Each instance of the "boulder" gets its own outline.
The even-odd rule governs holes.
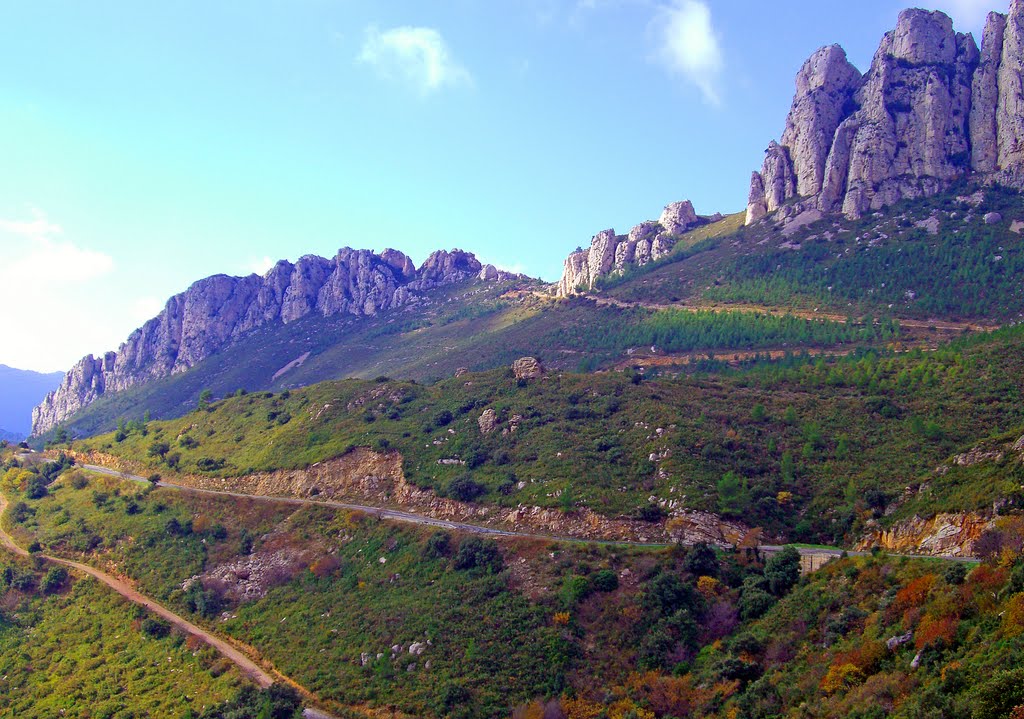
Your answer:
[[[497,416],[494,410],[489,408],[482,413],[478,419],[478,423],[481,434],[488,434],[492,432],[497,428],[498,422]]]
[[[517,380],[526,380],[539,378],[545,373],[540,361],[533,357],[523,357],[518,359],[512,364],[512,368],[514,375]]]

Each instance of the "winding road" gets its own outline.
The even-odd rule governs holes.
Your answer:
[[[157,486],[190,493],[234,497],[251,500],[298,505],[316,505],[364,512],[383,519],[485,535],[515,538],[542,539],[561,542],[597,545],[622,545],[646,547],[665,547],[669,544],[649,542],[604,540],[503,530],[473,524],[440,519],[415,513],[385,508],[326,500],[260,495],[236,492],[202,489],[160,480]],[[851,556],[866,556],[871,552],[861,551],[811,547],[796,547],[802,558],[823,563],[828,559],[840,557],[844,554]],[[150,484],[149,480],[140,476],[92,464],[79,464],[82,469],[139,483]],[[949,561],[972,563],[979,561],[976,557],[938,557],[930,555],[901,554],[888,552],[889,556],[904,557],[915,559],[943,559]],[[770,554],[781,551],[786,545],[760,544],[757,549]]]
[[[36,556],[49,562],[76,570],[100,581],[128,600],[143,607],[164,619],[187,634],[199,638],[237,666],[242,673],[261,687],[267,688],[279,680],[299,688],[299,685],[275,670],[268,671],[235,646],[187,620],[149,597],[140,593],[126,582],[89,565],[41,553],[33,555],[16,543],[0,524],[0,545],[18,556],[25,557]],[[334,716],[313,708],[306,708],[303,715],[308,719],[338,719]],[[0,517],[6,513],[8,502],[4,495],[0,493]],[[310,692],[302,690],[309,696]]]
[[[199,638],[235,664],[243,674],[262,687],[268,687],[276,681],[282,681],[298,688],[308,697],[314,696],[298,684],[274,669],[266,669],[233,644],[196,625],[140,592],[124,581],[86,564],[41,553],[32,555],[18,544],[0,525],[0,545],[16,555],[24,557],[35,556],[52,563],[68,567],[100,581],[128,600],[144,607],[190,635]],[[383,519],[493,536],[545,539],[573,543],[659,547],[666,544],[623,541],[595,540],[502,530],[466,523],[450,521],[398,510],[332,501],[248,494],[244,493],[201,489],[160,480],[158,486],[188,493],[223,496],[294,505],[318,505],[365,512]],[[815,568],[832,558],[840,557],[845,552],[837,549],[797,547],[798,553]],[[80,464],[82,469],[109,476],[149,485],[149,479],[98,465]],[[334,715],[312,708],[306,708],[303,715],[307,719],[338,719]],[[784,547],[780,545],[759,545],[760,550],[769,553],[781,551]],[[0,492],[0,516],[4,515],[8,507],[8,500]],[[947,557],[951,561],[976,562],[974,557]],[[935,558],[921,555],[893,555],[914,558]],[[864,556],[867,552],[849,551],[850,556]]]

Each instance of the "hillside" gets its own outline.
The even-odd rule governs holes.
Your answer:
[[[118,432],[72,443],[74,449],[116,456],[144,473],[158,472],[198,482],[204,477],[233,477],[313,467],[363,446],[399,458],[403,481],[443,496],[493,507],[533,506],[570,512],[585,509],[608,518],[645,517],[653,502],[651,520],[687,516],[688,511],[720,514],[784,538],[851,545],[873,526],[940,512],[989,511],[997,500],[1012,506],[1022,470],[1004,450],[1005,468],[979,476],[984,463],[937,475],[934,468],[1004,433],[1011,444],[1024,430],[1022,410],[1024,327],[963,338],[935,352],[885,353],[865,350],[834,359],[799,357],[736,368],[706,360],[692,368],[714,373],[647,378],[632,371],[585,375],[555,371],[518,381],[510,369],[471,373],[427,385],[384,378],[323,383],[294,391],[240,394],[213,403],[178,420],[128,423]],[[304,483],[301,492],[344,493],[353,488],[332,481]]]
[[[717,553],[707,546],[643,547],[530,539],[493,539],[405,524],[322,506],[301,507],[233,497],[202,496],[72,469],[39,490],[31,472],[12,467],[2,478],[2,488],[13,504],[4,521],[20,542],[35,542],[47,552],[117,569],[140,589],[221,635],[240,641],[308,689],[337,716],[375,716],[380,710],[416,717],[600,716],[679,717],[774,716],[812,705],[822,717],[857,716],[866,709],[894,716],[1004,717],[1024,700],[1020,679],[1023,582],[1020,523],[1006,518],[988,535],[984,564],[895,559],[878,556],[838,560],[801,580],[799,556],[791,550],[766,558],[751,547]],[[84,696],[35,693],[4,698],[34,716],[60,695],[71,710]],[[117,641],[162,652],[174,639],[151,639],[137,628],[119,627]],[[162,683],[132,689],[138,707],[160,701]],[[72,597],[91,598],[97,589],[78,579],[67,599],[46,599],[61,608]],[[212,668],[174,676],[182,689],[207,682]],[[91,622],[125,609],[100,601]],[[0,643],[18,639],[5,625]],[[60,622],[62,614],[52,611],[41,622]],[[58,626],[37,625],[51,637]],[[24,661],[2,652],[0,660]],[[132,648],[115,661],[129,661]]]
[[[767,221],[718,237],[692,243],[654,263],[598,279],[594,293],[621,301],[668,305],[761,307],[810,311],[820,315],[892,317],[940,324],[951,321],[988,325],[1017,321],[1024,315],[1024,297],[1018,283],[1024,255],[1024,201],[1017,191],[966,184],[930,198],[898,203],[885,212],[855,221],[836,216],[805,224]]]
[[[31,411],[45,396],[60,384],[63,373],[42,373],[26,370],[22,370],[0,365],[0,438],[14,440],[24,439],[31,431]]]
[[[282,260],[262,277],[255,274],[244,277],[216,275],[197,281],[184,292],[169,299],[161,313],[133,332],[117,351],[108,352],[102,357],[86,356],[70,370],[58,388],[33,410],[32,431],[38,436],[102,397],[183,372],[261,330],[286,327],[305,318],[318,317],[329,322],[354,318],[373,318],[385,312],[431,305],[430,291],[463,284],[472,278],[483,284],[517,279],[490,266],[484,267],[472,254],[458,250],[434,252],[417,268],[408,256],[389,248],[378,255],[368,250],[340,249],[333,259],[305,255],[296,264]],[[291,356],[275,369],[284,372],[287,364],[301,364],[300,354]]]

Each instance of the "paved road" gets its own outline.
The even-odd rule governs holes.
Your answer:
[[[249,494],[245,493],[197,488],[161,480],[157,485],[162,487],[190,493],[233,497],[253,500],[298,505],[317,505],[364,512],[384,519],[470,532],[495,536],[545,538],[562,541],[589,541],[574,538],[542,535],[496,529],[472,524],[450,521],[398,510],[326,500],[317,500],[301,498]],[[143,477],[97,465],[87,464],[78,464],[80,468],[102,474],[149,485],[149,480]]]
[[[189,635],[199,638],[235,664],[242,672],[264,689],[281,679],[294,684],[278,672],[270,673],[237,648],[173,612],[154,600],[142,594],[123,581],[91,566],[70,560],[39,553],[35,555],[49,562],[75,569],[100,581],[130,601],[141,606],[163,618]],[[18,545],[10,535],[0,525],[0,545],[19,556],[30,557],[30,553]],[[332,715],[308,707],[304,712],[306,719],[338,719]],[[7,498],[0,493],[0,517],[5,513],[8,505]]]
[[[258,495],[196,488],[164,481],[159,481],[158,486],[193,493],[234,497],[252,500],[274,502],[296,505],[319,505],[365,512],[384,519],[437,527],[493,536],[518,537],[588,544],[646,546],[655,547],[668,546],[664,543],[649,543],[630,541],[593,540],[589,539],[503,530],[467,523],[448,521],[404,511],[324,500]],[[801,556],[819,558],[823,557],[838,558],[845,553],[850,556],[866,556],[871,552],[821,548],[796,547]],[[149,480],[139,476],[97,465],[81,464],[81,468],[106,475],[142,483],[149,484]],[[936,557],[929,555],[913,555],[886,553],[891,556],[919,559],[944,559],[963,562],[978,562],[976,557]],[[759,549],[767,553],[774,553],[782,550],[785,545],[759,545]]]

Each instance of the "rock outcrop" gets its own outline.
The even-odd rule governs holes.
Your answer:
[[[698,217],[690,201],[681,201],[668,204],[657,221],[647,221],[633,227],[626,236],[617,236],[614,229],[603,230],[593,237],[589,249],[579,248],[565,260],[563,273],[557,289],[558,296],[570,296],[580,288],[591,289],[599,277],[623,270],[630,266],[641,266],[667,255],[673,248],[680,234],[711,221],[714,218]]]
[[[948,15],[911,8],[900,13],[895,29],[884,36],[867,73],[861,76],[837,44],[815,52],[797,74],[796,92],[781,140],[769,144],[761,171],[752,175],[747,212],[747,225],[777,211],[782,220],[813,210],[824,214],[838,211],[853,219],[903,199],[935,194],[969,172],[1016,174],[1024,165],[1024,0],[1013,0],[1008,15],[989,14],[980,51],[971,34],[956,33]]]
[[[33,411],[33,434],[45,433],[107,392],[116,392],[150,380],[185,371],[247,333],[272,322],[290,323],[312,314],[368,316],[423,300],[421,293],[432,288],[476,278],[487,280],[507,279],[510,274],[484,267],[472,254],[458,250],[434,252],[418,270],[410,258],[391,248],[378,255],[368,250],[341,249],[333,259],[305,255],[295,263],[280,261],[264,276],[233,277],[218,275],[199,280],[184,292],[171,298],[161,313],[134,332],[116,352],[108,352],[101,358],[86,356],[70,370],[59,387]]]
[[[927,519],[915,517],[902,521],[888,529],[877,529],[868,534],[858,545],[858,550],[867,550],[877,546],[887,551],[928,555],[958,557],[973,556],[975,542],[987,530],[995,526],[993,519],[976,513],[943,513]]]
[[[513,374],[517,380],[526,380],[539,378],[544,375],[544,370],[539,360],[533,357],[523,357],[513,362],[512,366]]]

